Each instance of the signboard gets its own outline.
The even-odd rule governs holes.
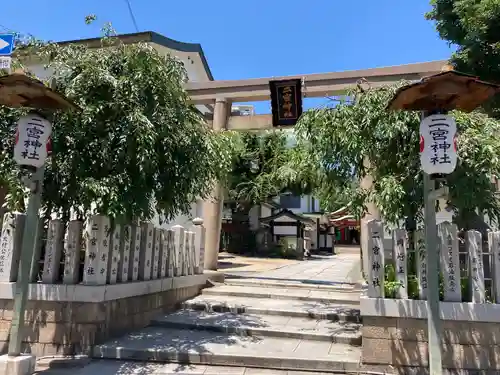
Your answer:
[[[10,69],[11,65],[11,57],[5,56],[0,56],[0,69],[6,69],[6,70]]]
[[[457,130],[455,121],[451,116],[445,115],[435,114],[424,118],[420,124],[420,153],[421,165],[424,172],[428,174],[450,174],[455,170],[457,162],[456,129]]]
[[[11,56],[14,46],[14,34],[0,34],[0,70],[4,69],[9,70],[11,66]]]
[[[17,123],[16,136],[14,150],[14,159],[17,164],[39,168],[44,165],[46,159],[50,151],[50,137],[52,128],[50,122],[36,114],[31,114],[21,118]]]
[[[0,34],[0,56],[10,56],[12,53],[14,46],[14,35],[12,34]]]
[[[271,96],[271,100],[273,120],[273,126],[291,126],[295,125],[302,114],[302,94],[301,89],[302,83],[301,79],[290,79],[292,80],[276,81],[269,81]]]

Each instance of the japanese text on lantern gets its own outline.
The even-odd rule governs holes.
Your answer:
[[[421,162],[424,172],[431,174],[449,174],[455,169],[457,160],[456,149],[456,123],[452,117],[444,115],[431,115],[422,120],[420,126],[420,144]]]
[[[48,155],[51,131],[51,123],[40,116],[32,114],[21,118],[17,123],[16,136],[14,150],[14,158],[17,164],[32,166],[38,168],[43,165]]]

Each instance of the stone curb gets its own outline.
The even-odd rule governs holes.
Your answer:
[[[215,303],[213,304],[197,302],[187,301],[182,304],[183,309],[184,308],[200,311],[210,311],[223,313],[226,312],[230,312],[240,314],[248,313],[249,314],[276,315],[294,317],[308,318],[322,320],[342,321],[356,323],[361,323],[362,319],[359,309],[346,309],[346,313],[331,312],[325,313],[321,312],[298,310],[282,310],[264,309],[256,307],[242,306],[229,306],[222,303]]]
[[[334,360],[328,358],[314,359],[291,357],[265,356],[250,356],[234,354],[215,354],[208,352],[203,353],[189,352],[181,352],[173,350],[149,349],[144,350],[140,349],[121,347],[118,348],[102,345],[94,348],[93,353],[93,358],[100,358],[141,361],[158,362],[172,362],[186,364],[199,364],[229,366],[252,367],[263,368],[267,369],[321,371],[331,373],[346,372],[357,372],[359,369],[359,362],[345,362]]]
[[[322,341],[352,345],[353,346],[361,346],[362,342],[361,332],[350,335],[341,333],[339,334],[332,334],[305,332],[295,330],[276,329],[240,326],[240,327],[217,326],[217,325],[193,323],[168,321],[169,320],[153,320],[150,325],[167,328],[179,329],[198,330],[234,334],[242,336],[260,336],[295,339]]]

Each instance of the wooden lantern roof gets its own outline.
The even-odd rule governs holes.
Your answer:
[[[396,93],[388,105],[388,109],[393,110],[425,110],[429,111],[436,110],[451,110],[455,109],[470,113],[500,91],[500,86],[495,84],[479,80],[478,78],[467,74],[451,70],[449,70],[423,78],[418,82],[401,87]]]
[[[42,82],[34,78],[32,78],[22,73],[14,73],[0,77],[0,104],[10,107],[16,108],[25,107],[37,109],[62,110],[74,109],[79,109],[76,105],[63,96],[57,93],[48,87]]]

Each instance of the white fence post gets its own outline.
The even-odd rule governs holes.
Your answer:
[[[57,282],[59,277],[59,271],[61,258],[63,250],[64,223],[58,219],[50,220],[48,224],[47,238],[45,248],[45,254],[43,267],[42,280],[43,283],[53,284]]]
[[[461,287],[458,244],[458,229],[456,225],[448,222],[444,222],[438,225],[438,231],[440,255],[440,265],[443,276],[444,294],[444,301],[451,302],[461,302]]]
[[[175,276],[179,276],[183,275],[184,253],[184,233],[185,231],[183,227],[179,225],[174,225],[172,229],[174,233],[174,241],[175,263],[174,272]]]
[[[193,219],[194,228],[193,228],[195,235],[195,242],[194,246],[196,250],[195,253],[198,260],[198,266],[196,272],[198,274],[203,274],[204,270],[205,242],[205,234],[206,230],[203,224],[203,219],[199,218]]]
[[[26,215],[18,213],[5,213],[2,225],[2,229],[0,247],[0,282],[11,282],[16,281],[18,272],[20,251],[21,251],[22,239]]]
[[[110,222],[109,218],[103,215],[95,215],[90,218],[88,222],[85,236],[86,244],[86,252],[83,282],[84,284],[93,285],[104,285],[106,284],[110,245]]]
[[[63,284],[74,284],[78,283],[79,279],[80,255],[82,248],[82,240],[83,222],[78,220],[73,220],[68,223],[65,236],[64,247],[64,267]]]
[[[123,225],[121,232],[121,239],[119,260],[118,267],[118,282],[124,283],[128,281],[129,277],[131,250],[132,238],[131,234],[132,230],[131,225]]]
[[[414,240],[415,254],[414,254],[417,264],[417,276],[419,292],[419,299],[423,300],[427,300],[427,290],[428,286],[427,271],[427,251],[425,245],[425,235],[423,230],[419,230],[414,232]]]
[[[154,241],[153,260],[152,275],[152,279],[156,279],[160,277],[161,263],[160,265],[162,246],[161,248],[161,244],[162,230],[159,228],[155,228],[154,231]]]
[[[403,299],[408,299],[407,265],[407,259],[408,239],[407,232],[402,229],[395,229],[393,232],[393,258],[395,266],[396,282],[397,280],[400,284],[396,292],[398,298]]]
[[[471,288],[471,303],[485,303],[486,298],[485,287],[483,262],[482,241],[482,236],[480,232],[473,230],[466,231],[466,245],[469,257],[469,277]]]
[[[376,220],[370,220],[367,224],[367,232],[368,236],[367,241],[368,245],[367,250],[369,262],[368,263],[368,276],[369,274],[368,283],[368,296],[374,298],[383,298],[385,293],[384,286],[385,273],[384,266],[384,249],[383,238],[384,234],[382,221]]]
[[[493,293],[495,303],[500,304],[500,232],[497,231],[493,232],[488,232],[488,242],[489,250],[491,258],[492,276],[493,278],[492,283]]]
[[[161,245],[159,253],[160,253],[159,266],[160,267],[159,274],[159,278],[163,278],[167,277],[168,267],[168,231],[165,229],[160,229]]]
[[[139,263],[139,280],[151,280],[152,268],[153,244],[154,238],[154,225],[150,223],[142,223],[141,226],[142,236],[140,252]]]
[[[172,229],[167,229],[165,233],[166,233],[167,245],[167,255],[166,259],[167,263],[167,276],[170,277],[174,277],[175,275],[175,270],[177,262],[176,254],[175,239],[175,233]]]
[[[129,279],[132,281],[137,281],[139,277],[139,272],[141,249],[142,235],[142,231],[140,226],[136,225],[131,225],[131,248],[129,268]]]
[[[120,256],[120,250],[122,239],[122,226],[118,224],[115,224],[112,232],[111,239],[111,252],[109,261],[108,266],[108,284],[116,284],[118,279],[119,268]]]
[[[197,268],[198,260],[196,256],[196,252],[195,243],[196,233],[192,231],[189,232],[190,238],[190,269],[189,274],[192,275],[197,274]]]
[[[185,245],[184,247],[185,255],[184,274],[187,275],[191,275],[192,273],[191,268],[192,270],[192,263],[191,242],[191,232],[189,231],[185,231],[185,242],[184,240]]]

